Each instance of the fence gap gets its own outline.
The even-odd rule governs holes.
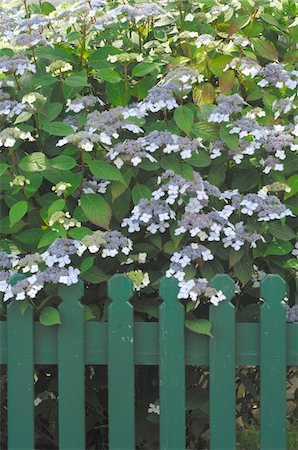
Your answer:
[[[160,296],[163,302],[160,308],[159,331],[160,358],[159,362],[160,378],[160,450],[185,450],[186,446],[185,425],[185,358],[184,329],[184,307],[179,301],[177,297],[179,291],[177,279],[173,278],[168,278],[164,277],[160,283]]]
[[[61,316],[61,323],[58,327],[58,394],[59,398],[58,402],[59,414],[59,450],[85,450],[85,382],[84,375],[85,371],[84,348],[84,309],[80,302],[84,292],[84,285],[82,281],[76,284],[71,286],[60,285],[58,293],[62,301],[58,308]]]
[[[8,351],[7,362],[7,372],[8,420],[8,446],[9,450],[32,450],[35,448],[34,439],[34,360],[33,345],[34,341],[33,334],[33,309],[31,305],[28,305],[26,311],[22,314],[19,303],[14,301],[9,304],[7,308],[7,347]]]
[[[286,288],[285,281],[278,275],[268,275],[261,281],[261,297],[265,303],[261,306],[260,343],[260,374],[261,382],[260,386],[261,412],[261,446],[262,450],[286,450],[286,315],[284,306],[281,303],[286,294]]]
[[[210,391],[210,446],[211,450],[236,450],[236,418],[235,357],[235,309],[231,301],[234,296],[235,290],[235,282],[227,275],[217,275],[212,279],[211,286],[217,290],[221,290],[226,297],[226,300],[220,302],[218,306],[211,305],[209,318],[212,324],[212,333],[215,337],[210,339],[209,343]]]
[[[133,293],[131,280],[124,275],[119,274],[112,277],[108,283],[108,295],[111,302],[108,307],[108,380],[109,386],[108,395],[109,429],[109,450],[126,450],[135,448],[135,401],[134,378],[134,326],[133,309],[129,301]]]

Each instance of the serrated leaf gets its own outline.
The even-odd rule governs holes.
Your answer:
[[[10,225],[12,226],[20,220],[21,220],[24,215],[26,214],[28,207],[28,202],[26,201],[19,201],[13,205],[9,212]]]
[[[221,92],[225,92],[231,90],[232,87],[235,80],[235,74],[233,70],[228,70],[222,74],[219,78],[219,87]]]
[[[112,214],[112,211],[110,207],[103,197],[97,194],[84,194],[81,198],[81,206],[84,213],[90,222],[103,228],[108,229]]]
[[[19,115],[18,116],[14,122],[14,124],[16,124],[24,122],[28,120],[32,117],[32,113],[27,111],[24,111]]]
[[[66,203],[64,199],[60,198],[62,199],[58,199],[51,204],[48,209],[48,217],[51,217],[52,214],[58,211],[62,211],[65,206]]]
[[[148,62],[141,62],[134,67],[132,71],[132,75],[135,77],[142,77],[150,73],[154,70],[159,68],[160,65],[156,63]]]
[[[126,183],[125,182],[121,173],[119,169],[117,169],[114,165],[102,160],[94,160],[89,163],[89,167],[92,174],[97,177],[100,178],[113,181],[121,181],[122,183]]]
[[[56,325],[61,323],[61,319],[59,310],[58,309],[51,306],[50,306],[43,308],[40,314],[39,319],[39,320],[42,325],[49,326]]]
[[[102,69],[97,71],[95,74],[97,77],[101,79],[110,83],[118,83],[121,79],[121,75],[116,70],[107,68],[106,69]]]
[[[42,129],[48,133],[53,136],[66,136],[70,134],[73,134],[74,132],[73,128],[68,124],[64,123],[65,122],[51,121],[53,122],[48,122],[44,124],[43,123]]]
[[[210,337],[213,337],[212,332],[211,334],[212,324],[209,320],[203,319],[199,319],[197,320],[186,320],[185,323],[185,327],[193,332],[206,335]]]
[[[287,225],[276,220],[268,223],[268,228],[271,234],[278,239],[282,240],[283,241],[288,241],[295,238],[295,232]]]
[[[42,236],[38,244],[38,249],[45,247],[47,247],[53,243],[59,236],[59,233],[55,231],[49,230],[47,230]]]
[[[181,106],[176,109],[175,110],[174,115],[174,119],[177,125],[184,133],[189,134],[192,128],[194,121],[194,115],[192,111],[189,107],[185,106]]]
[[[55,169],[62,170],[69,170],[73,168],[77,165],[76,161],[73,157],[66,155],[60,155],[56,157],[51,159],[49,162],[50,166]]]
[[[198,122],[193,125],[192,130],[191,130],[194,135],[208,141],[213,141],[217,139],[217,133],[214,126],[211,124],[207,122]]]
[[[254,48],[254,49],[257,54],[265,59],[272,61],[278,61],[278,54],[276,49],[274,45],[270,42],[266,40],[264,40],[260,38],[253,38],[252,41]]]
[[[231,134],[229,133],[229,129],[224,126],[223,125],[220,129],[220,137],[224,142],[230,149],[235,151],[238,149],[239,141],[239,137],[235,134]]]
[[[25,156],[20,162],[19,164],[21,169],[26,172],[40,172],[45,170],[48,166],[48,161],[44,153],[40,152],[34,152],[29,155]]]
[[[253,272],[253,265],[252,260],[246,257],[242,257],[233,267],[234,272],[236,276],[240,281],[244,286],[249,280],[250,282]]]
[[[76,73],[68,76],[64,81],[64,84],[68,86],[68,87],[81,88],[82,88],[88,84],[87,81],[87,73],[83,71],[83,72]]]
[[[87,321],[91,320],[95,318],[96,318],[96,317],[93,312],[91,307],[88,305],[84,305],[84,320]]]
[[[151,190],[145,185],[141,184],[137,184],[133,187],[132,192],[132,198],[135,205],[139,203],[140,200],[148,198],[149,199],[150,199],[152,195]]]
[[[264,256],[275,255],[284,255],[288,254],[292,251],[293,247],[291,243],[287,241],[283,241],[281,242],[271,243],[266,249]]]
[[[107,281],[110,277],[104,273],[98,266],[93,266],[85,272],[80,275],[83,280],[89,283],[94,284],[98,284]]]
[[[0,163],[0,176],[4,174],[6,171],[8,167],[9,169],[9,165],[5,163]]]
[[[120,82],[114,84],[110,83],[107,83],[106,88],[106,94],[110,103],[114,106],[126,106],[131,96],[131,89],[130,87],[126,85],[124,81],[120,81]]]
[[[212,84],[211,83],[207,83],[202,87],[201,98],[201,103],[206,104],[213,104],[215,99],[215,90]]]
[[[298,175],[293,175],[286,182],[290,189],[290,191],[289,192],[285,192],[285,199],[287,199],[295,195],[298,191]]]
[[[81,273],[83,273],[90,269],[93,266],[94,262],[94,258],[93,256],[89,256],[84,259],[83,260],[81,264]]]

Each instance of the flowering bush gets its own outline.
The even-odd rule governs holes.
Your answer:
[[[106,280],[116,272],[128,273],[136,292],[142,291],[142,298],[135,301],[136,320],[155,320],[158,316],[157,286],[162,275],[177,277],[180,288],[179,297],[186,303],[186,313],[193,331],[210,333],[210,327],[201,327],[196,317],[208,317],[206,303],[218,304],[225,296],[210,287],[209,282],[216,273],[229,273],[237,283],[237,320],[257,320],[258,287],[266,273],[280,273],[287,281],[290,300],[296,290],[298,260],[297,223],[298,169],[297,72],[298,38],[297,3],[293,0],[186,0],[149,2],[93,0],[63,3],[56,7],[47,2],[31,5],[25,0],[22,6],[0,9],[0,136],[1,216],[0,287],[4,300],[16,299],[24,309],[29,298],[44,324],[59,323],[57,288],[58,283],[70,285],[82,278],[86,286],[84,300],[87,320],[106,320]],[[57,448],[57,369],[43,367],[36,370],[36,417],[37,448]],[[207,443],[203,431],[208,428],[207,396],[208,376],[204,369],[187,367],[187,448],[203,448]],[[137,380],[142,380],[142,396],[137,398],[137,448],[156,448],[158,440],[157,420],[159,411],[157,368],[137,368]],[[86,394],[87,404],[87,448],[97,448],[100,433],[101,448],[108,448],[106,432],[107,426],[106,387],[104,368],[87,370]],[[250,387],[258,378],[257,369],[251,369],[245,374],[238,372],[238,415],[244,422],[258,397]],[[292,322],[297,321],[297,306],[287,306],[287,319]],[[5,421],[5,406],[1,418]]]
[[[296,222],[298,182],[298,123],[296,119],[298,74],[296,69],[298,32],[295,1],[261,1],[256,5],[250,1],[218,3],[214,0],[124,4],[97,0],[83,1],[55,7],[48,2],[1,11],[0,89],[1,201],[1,218],[0,289],[4,294],[4,300],[15,299],[55,297],[55,288],[48,283],[75,284],[80,276],[89,285],[91,314],[96,310],[91,294],[115,272],[126,272],[132,279],[136,290],[144,289],[145,298],[150,299],[162,274],[179,279],[180,297],[188,302],[188,311],[207,301],[217,305],[225,296],[209,287],[209,280],[217,273],[229,273],[238,283],[239,298],[253,297],[259,272],[276,272],[286,277],[290,288],[294,290],[297,267]],[[10,282],[13,273],[23,273],[22,277]]]

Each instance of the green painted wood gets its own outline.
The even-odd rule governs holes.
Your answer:
[[[184,331],[184,307],[179,301],[177,297],[179,291],[178,282],[175,278],[167,278],[165,277],[161,280],[159,293],[163,302],[160,307],[159,330],[159,350],[160,354],[159,365],[160,415],[160,450],[185,450],[186,446],[185,425],[185,354]]]
[[[84,309],[79,300],[83,296],[84,290],[84,285],[82,281],[76,284],[71,286],[60,285],[58,293],[62,301],[59,307],[61,318],[61,323],[58,327],[58,386],[59,400],[58,404],[59,420],[59,450],[85,450],[85,385],[84,374],[85,370],[84,349]]]
[[[23,316],[17,302],[12,302],[8,305],[7,312],[7,353],[8,397],[8,450],[34,450],[34,364],[33,343],[34,339],[33,334],[33,309],[29,304]]]
[[[159,365],[159,346],[158,342],[159,324],[155,323],[135,322],[135,365]],[[236,323],[236,365],[259,365],[259,343],[260,327],[258,323]],[[107,364],[107,341],[108,337],[107,323],[89,322],[85,324],[85,364],[102,365]],[[57,364],[57,327],[45,327],[35,321],[34,326],[34,364]],[[186,365],[194,365],[209,366],[209,338],[189,331],[185,329]],[[286,357],[287,365],[298,366],[298,323],[286,323]],[[0,321],[0,364],[7,364],[7,325],[6,321]]]
[[[286,450],[286,338],[286,318],[285,309],[281,302],[286,294],[286,288],[284,280],[279,275],[267,275],[261,283],[261,298],[264,299],[264,303],[261,307],[260,365],[261,391],[261,450]]]
[[[235,309],[230,301],[233,297],[235,292],[235,282],[227,275],[216,275],[211,282],[212,287],[223,292],[227,299],[221,302],[216,306],[211,305],[209,318],[212,323],[212,333],[215,337],[210,339],[209,370],[210,394],[210,450],[236,450],[236,407],[235,374],[236,355],[235,348]]]
[[[108,380],[109,384],[108,397],[109,429],[109,450],[133,450],[135,447],[135,415],[134,411],[135,407],[134,388],[134,335],[133,308],[129,302],[133,292],[131,280],[124,275],[119,274],[112,277],[108,283],[108,295],[111,301],[108,307]]]

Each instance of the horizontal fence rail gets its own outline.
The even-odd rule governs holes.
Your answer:
[[[84,371],[85,365],[108,365],[109,391],[109,449],[114,450],[131,450],[135,449],[134,384],[134,365],[159,365],[160,376],[160,448],[164,450],[181,450],[186,448],[185,425],[185,365],[209,366],[210,380],[210,450],[236,450],[236,424],[235,371],[237,365],[260,366],[261,388],[261,450],[286,450],[286,365],[298,366],[298,324],[286,324],[284,307],[281,302],[285,295],[285,283],[278,275],[268,275],[263,281],[261,287],[262,306],[260,323],[236,323],[234,307],[231,302],[235,291],[234,282],[226,275],[217,275],[212,282],[212,287],[223,291],[226,297],[218,306],[209,308],[213,338],[194,333],[184,328],[184,309],[177,297],[178,291],[177,280],[164,278],[161,282],[160,291],[161,304],[159,322],[150,323],[133,322],[133,309],[129,301],[133,293],[131,281],[123,275],[116,275],[109,281],[108,294],[111,301],[108,307],[108,322],[84,322],[84,312],[80,300],[83,294],[83,282],[69,287],[61,286],[59,292],[62,301],[59,307],[62,323],[57,326],[46,327],[33,321],[33,311],[30,305],[23,316],[16,301],[8,306],[7,322],[0,322],[0,364],[8,365],[8,450],[34,449],[34,364],[58,364],[59,450],[85,450],[85,388]]]

